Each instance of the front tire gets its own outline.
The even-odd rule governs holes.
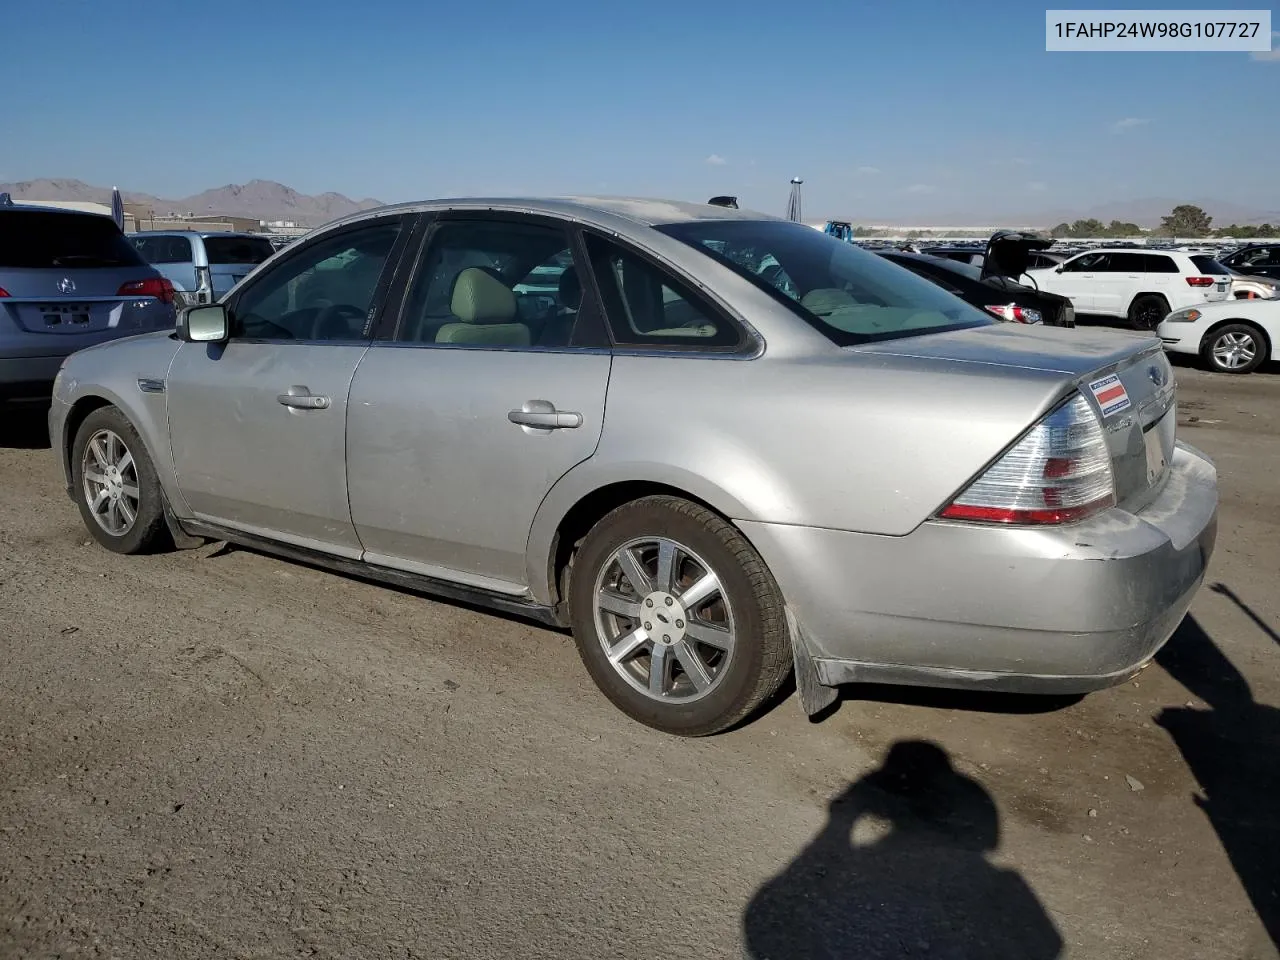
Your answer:
[[[1136,297],[1130,306],[1128,313],[1128,318],[1131,326],[1136,330],[1149,331],[1154,331],[1170,311],[1168,303],[1163,296],[1151,294]]]
[[[74,490],[83,521],[92,536],[107,549],[123,554],[143,553],[162,545],[166,534],[162,493],[155,469],[136,430],[125,415],[116,407],[106,406],[91,412],[79,427],[71,451]]]
[[[569,611],[572,630],[583,663],[604,694],[628,716],[655,729],[682,736],[705,736],[726,730],[746,718],[778,691],[791,669],[791,651],[781,594],[760,557],[737,529],[707,508],[673,496],[651,496],[623,505],[604,517],[585,537],[573,562],[569,585]]]
[[[1204,338],[1201,349],[1201,355],[1207,366],[1214,371],[1233,374],[1244,374],[1251,373],[1263,364],[1267,355],[1266,341],[1262,332],[1251,324],[1243,322],[1234,322],[1213,331]]]

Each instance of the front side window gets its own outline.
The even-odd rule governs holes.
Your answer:
[[[1231,265],[1237,269],[1247,273],[1249,267],[1268,266],[1280,266],[1280,247],[1258,247],[1245,250],[1231,257]]]
[[[1096,252],[1084,254],[1069,261],[1063,265],[1064,272],[1099,272],[1107,270],[1109,254]]]
[[[997,322],[931,282],[880,257],[796,223],[785,221],[710,220],[660,226],[655,228],[724,263],[771,292],[782,303],[840,346],[993,324]],[[776,263],[787,278],[786,286],[771,282],[764,276],[766,264]]]
[[[569,235],[561,228],[534,222],[480,220],[472,221],[444,221],[433,233],[414,280],[397,336],[401,341],[481,348],[568,347],[584,307],[583,289],[571,250]]]
[[[318,240],[267,272],[238,298],[233,311],[232,336],[237,338],[310,341],[367,339],[367,328],[379,281],[401,229],[400,219],[366,225]]]

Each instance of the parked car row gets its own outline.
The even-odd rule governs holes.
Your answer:
[[[1184,615],[1204,576],[1216,539],[1217,475],[1209,459],[1175,439],[1175,384],[1157,338],[1001,321],[906,268],[801,225],[723,206],[640,200],[517,200],[407,204],[363,212],[316,231],[258,268],[217,303],[184,309],[175,327],[75,352],[60,369],[49,414],[51,445],[88,531],[107,549],[123,554],[216,538],[569,628],[587,672],[613,704],[640,722],[678,735],[707,735],[739,723],[769,701],[794,669],[801,704],[812,714],[832,701],[839,684],[868,681],[1037,692],[1085,692],[1125,681],[1151,660]],[[1013,236],[988,246],[987,273],[1003,277],[1029,245]]]
[[[179,306],[211,303],[223,296],[258,264],[269,258],[276,249],[269,239],[261,235],[226,232],[173,231],[141,231],[127,236],[129,241],[140,255],[172,283]]]
[[[112,339],[153,330],[172,330],[175,323],[175,290],[172,282],[146,262],[109,217],[45,207],[9,203],[0,204],[0,400],[46,397],[60,365],[72,352]]]

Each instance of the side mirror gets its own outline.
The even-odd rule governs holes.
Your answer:
[[[1060,266],[1056,267],[1054,271],[1056,273],[1060,274],[1064,272],[1064,267],[1060,265]]]
[[[224,305],[220,304],[188,307],[179,314],[177,324],[177,334],[180,340],[190,342],[225,342],[229,337],[229,315]]]

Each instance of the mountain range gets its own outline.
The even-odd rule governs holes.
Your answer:
[[[911,216],[873,216],[861,211],[843,217],[856,224],[888,223],[909,226],[974,224],[1049,227],[1062,222],[1093,218],[1109,223],[1112,219],[1154,228],[1178,203],[1194,203],[1213,217],[1214,226],[1280,224],[1280,210],[1266,210],[1208,198],[1188,200],[1164,197],[1149,197],[1104,203],[1081,209],[1057,208],[993,211],[947,209],[941,202],[933,213]],[[245,184],[231,184],[175,200],[138,192],[121,191],[125,201],[151,208],[155,213],[228,214],[270,221],[284,220],[315,227],[341,216],[378,206],[383,202],[372,198],[354,200],[333,191],[309,196],[278,182],[255,179]],[[9,192],[15,201],[59,200],[110,203],[111,188],[90,185],[75,179],[41,179],[0,184],[0,192]]]
[[[235,215],[269,221],[286,220],[309,226],[316,226],[345,215],[381,205],[381,201],[370,198],[355,200],[334,192],[308,196],[275,181],[253,180],[245,184],[231,184],[179,199],[164,199],[145,193],[122,190],[122,199],[150,208],[158,215],[169,213],[204,215],[209,214]],[[94,186],[75,179],[59,178],[0,183],[0,192],[9,192],[14,202],[52,200],[110,203],[111,188]]]

